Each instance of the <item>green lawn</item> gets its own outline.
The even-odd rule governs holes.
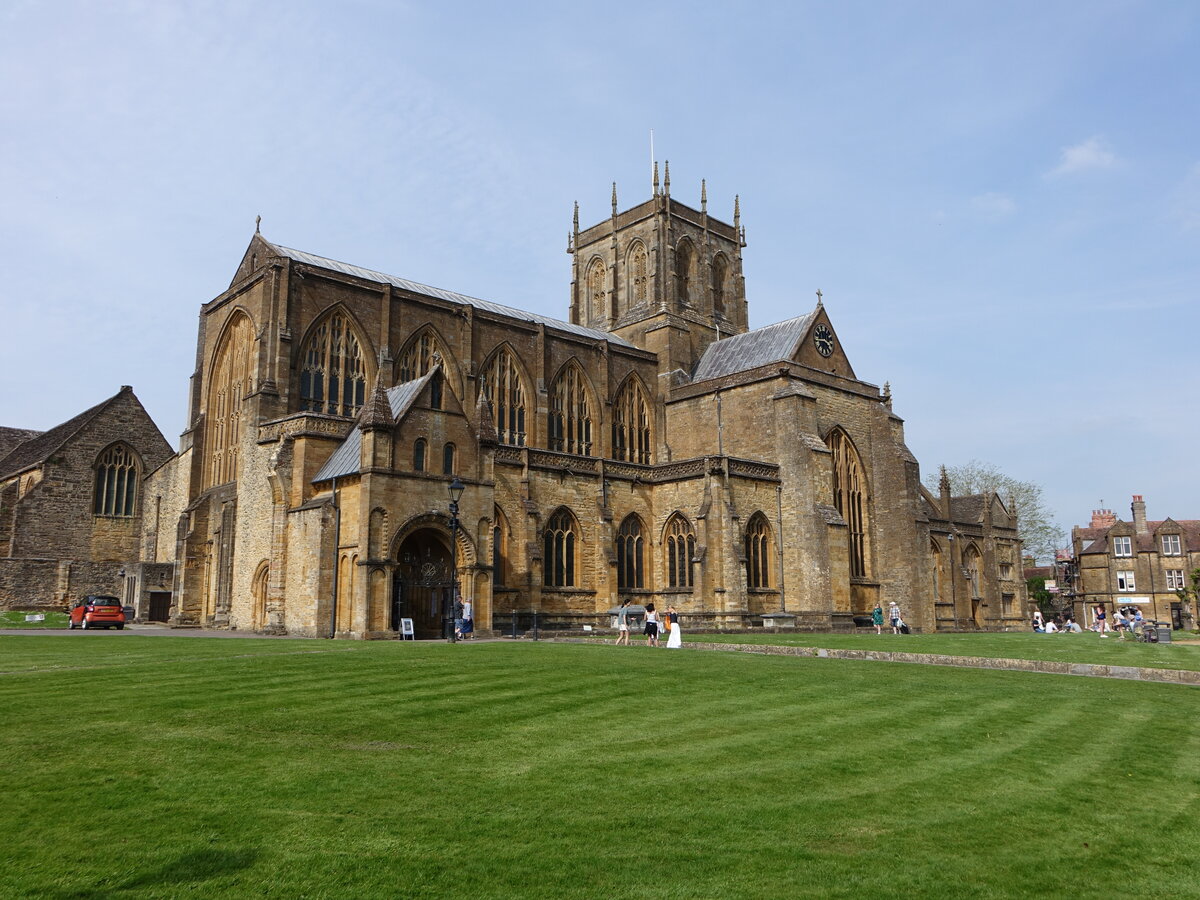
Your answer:
[[[240,640],[93,634],[72,637],[0,636],[0,759],[4,760],[4,811],[0,819],[0,897],[551,897],[1198,896],[1200,823],[1200,691],[1182,686],[908,665],[526,642],[469,645]]]
[[[32,622],[26,622],[26,616],[32,613],[24,611],[0,610],[0,628],[5,629],[20,628],[24,629],[51,628],[67,628],[69,614],[58,610],[40,611],[45,617],[44,621]]]

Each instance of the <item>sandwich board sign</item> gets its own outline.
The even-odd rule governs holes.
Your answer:
[[[402,639],[410,639],[415,640],[414,624],[412,618],[401,618],[400,622],[401,626],[401,633]]]

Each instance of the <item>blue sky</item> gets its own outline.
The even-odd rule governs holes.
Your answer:
[[[1200,486],[1191,474],[1200,431],[1193,345],[1200,323],[1200,4],[1181,2],[603,4],[83,2],[6,2],[0,15],[0,259],[5,332],[0,364],[0,425],[47,429],[130,384],[173,444],[184,427],[199,306],[226,288],[259,214],[271,241],[565,319],[570,276],[565,245],[575,199],[585,226],[607,216],[613,180],[624,208],[649,196],[649,131],[660,161],[671,161],[672,195],[695,206],[706,177],[710,213],[729,220],[738,193],[749,242],[744,258],[752,327],[808,311],[819,289],[858,377],[891,389],[922,471],[977,459],[1044,487],[1047,504],[1061,525],[1082,524],[1102,504],[1128,519],[1130,494],[1145,494],[1151,518],[1200,518]]]

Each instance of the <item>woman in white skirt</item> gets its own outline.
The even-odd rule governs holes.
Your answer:
[[[670,623],[670,630],[667,644],[667,648],[672,648],[677,649],[681,648],[681,636],[678,613],[673,606],[669,606],[666,615],[667,618]]]

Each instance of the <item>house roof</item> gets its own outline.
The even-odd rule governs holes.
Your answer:
[[[1161,520],[1146,522],[1147,529],[1145,533],[1126,535],[1132,538],[1131,548],[1135,553],[1146,552],[1155,552],[1158,548],[1156,531],[1168,522],[1179,527],[1183,552],[1200,550],[1200,520]],[[1111,539],[1114,531],[1122,532],[1132,524],[1119,520],[1116,524],[1107,528],[1078,528],[1075,533],[1081,538],[1082,544],[1081,554],[1108,554],[1111,549]],[[1175,533],[1172,529],[1166,533]]]
[[[42,464],[71,438],[124,393],[132,389],[124,385],[120,392],[48,431],[40,433],[32,432],[33,436],[13,447],[4,458],[0,460],[0,479],[8,478],[20,472]]]
[[[266,242],[283,256],[304,264],[339,272],[354,277],[383,284],[389,284],[400,289],[441,299],[456,304],[469,306],[503,316],[546,326],[593,340],[602,340],[625,347],[634,348],[633,344],[617,335],[473,297],[416,282],[272,243]]]
[[[713,342],[706,349],[697,365],[692,377],[693,382],[716,378],[748,370],[775,362],[791,360],[795,355],[815,315],[815,311],[807,314]]]
[[[362,432],[356,425],[313,478],[313,483],[359,473],[361,465]],[[391,411],[393,422],[398,422],[409,409],[421,391],[437,370],[436,366],[420,378],[394,386],[387,390],[387,398]]]
[[[0,426],[0,462],[18,445],[43,433],[36,430]]]

